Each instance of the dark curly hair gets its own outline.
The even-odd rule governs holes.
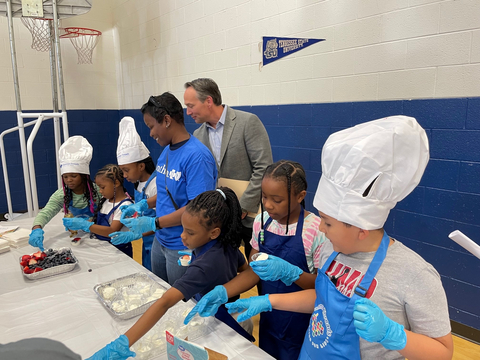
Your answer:
[[[241,241],[241,234],[242,224],[241,222],[242,210],[236,195],[230,188],[225,187],[221,187],[216,190],[207,191],[199,195],[188,204],[185,211],[200,218],[204,227],[209,230],[216,226],[220,227],[221,231],[220,235],[217,240],[225,247],[229,245],[235,248],[239,248]]]

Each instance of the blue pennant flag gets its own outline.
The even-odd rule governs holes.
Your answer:
[[[325,39],[318,39],[296,38],[272,37],[267,37],[263,36],[263,65],[266,65],[309,46],[321,41],[325,41]]]

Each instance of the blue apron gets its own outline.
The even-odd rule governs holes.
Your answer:
[[[355,290],[351,298],[338,291],[335,285],[325,273],[339,252],[333,252],[323,266],[317,277],[315,286],[316,292],[316,298],[314,311],[311,317],[311,322],[305,336],[304,342],[299,360],[325,359],[361,360],[359,340],[353,321],[353,311],[356,300],[365,296],[386,255],[390,241],[385,231],[381,243],[371,263],[360,284]]]
[[[218,309],[215,315],[216,318],[224,323],[251,342],[255,342],[255,338],[246,331],[228,312],[228,311],[223,303]],[[211,248],[217,243],[217,240],[213,240],[208,243],[202,246],[201,250],[199,252],[193,251],[191,261],[194,262],[195,258],[203,254]],[[198,293],[193,298],[198,302],[204,296]]]
[[[143,241],[142,252],[142,265],[149,270],[152,271],[151,264],[151,250],[154,238],[154,234],[142,237]],[[151,181],[156,177],[157,173],[158,172],[154,171],[149,178],[146,183],[143,189],[139,192],[136,188],[134,191],[134,198],[136,203],[142,200],[147,199],[146,193],[145,192]],[[156,211],[153,209],[148,209],[140,215],[143,216],[156,217]]]
[[[270,312],[264,312],[260,314],[259,333],[259,347],[278,360],[288,360],[297,359],[303,342],[304,335],[309,325],[310,315],[285,311],[273,310]],[[259,244],[259,251],[279,257],[293,265],[297,266],[305,272],[310,273],[307,262],[302,237],[304,218],[304,210],[302,206],[300,213],[295,235],[291,236],[276,235],[266,230],[272,221],[270,217],[265,224],[264,239],[264,243]],[[261,280],[259,289],[260,295],[269,294],[291,293],[304,290],[294,283],[289,286],[285,285],[282,281],[265,281]]]
[[[70,200],[70,202],[68,208],[68,212],[69,212],[75,217],[83,218],[88,219],[92,218],[94,214],[90,211],[90,203],[87,204],[87,206],[81,209],[77,208],[73,206],[73,200]],[[96,204],[94,204],[94,209],[96,208]]]
[[[105,226],[110,226],[109,218],[113,215],[114,211],[126,201],[132,202],[131,198],[126,198],[118,203],[118,204],[114,206],[108,214],[104,214],[99,211],[97,215],[97,220],[95,224]],[[126,243],[128,244],[113,245],[118,249],[127,255],[127,256],[131,257],[133,256],[133,252],[131,243]],[[111,239],[112,238],[96,234],[95,235],[97,239],[110,242]]]

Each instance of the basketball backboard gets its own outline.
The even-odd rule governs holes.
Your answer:
[[[57,13],[59,19],[70,17],[87,13],[91,9],[93,0],[57,0]],[[23,8],[22,0],[11,0],[12,14],[13,17],[22,17],[24,12],[25,12]],[[47,19],[53,19],[52,0],[43,0],[43,16],[38,16]],[[6,0],[0,0],[0,15],[7,16],[7,7]],[[37,1],[24,2],[25,0],[23,2],[25,4],[37,3]]]

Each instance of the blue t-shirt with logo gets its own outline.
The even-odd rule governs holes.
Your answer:
[[[191,134],[187,141],[171,146],[166,146],[157,161],[157,175],[156,179],[157,189],[156,216],[161,217],[175,211],[175,208],[166,190],[166,185],[179,209],[188,204],[187,203],[203,192],[215,189],[217,178],[217,169],[214,158],[209,149]],[[185,248],[181,241],[180,236],[183,230],[182,226],[175,226],[161,229],[156,231],[156,238],[164,246],[172,250],[180,250]]]

